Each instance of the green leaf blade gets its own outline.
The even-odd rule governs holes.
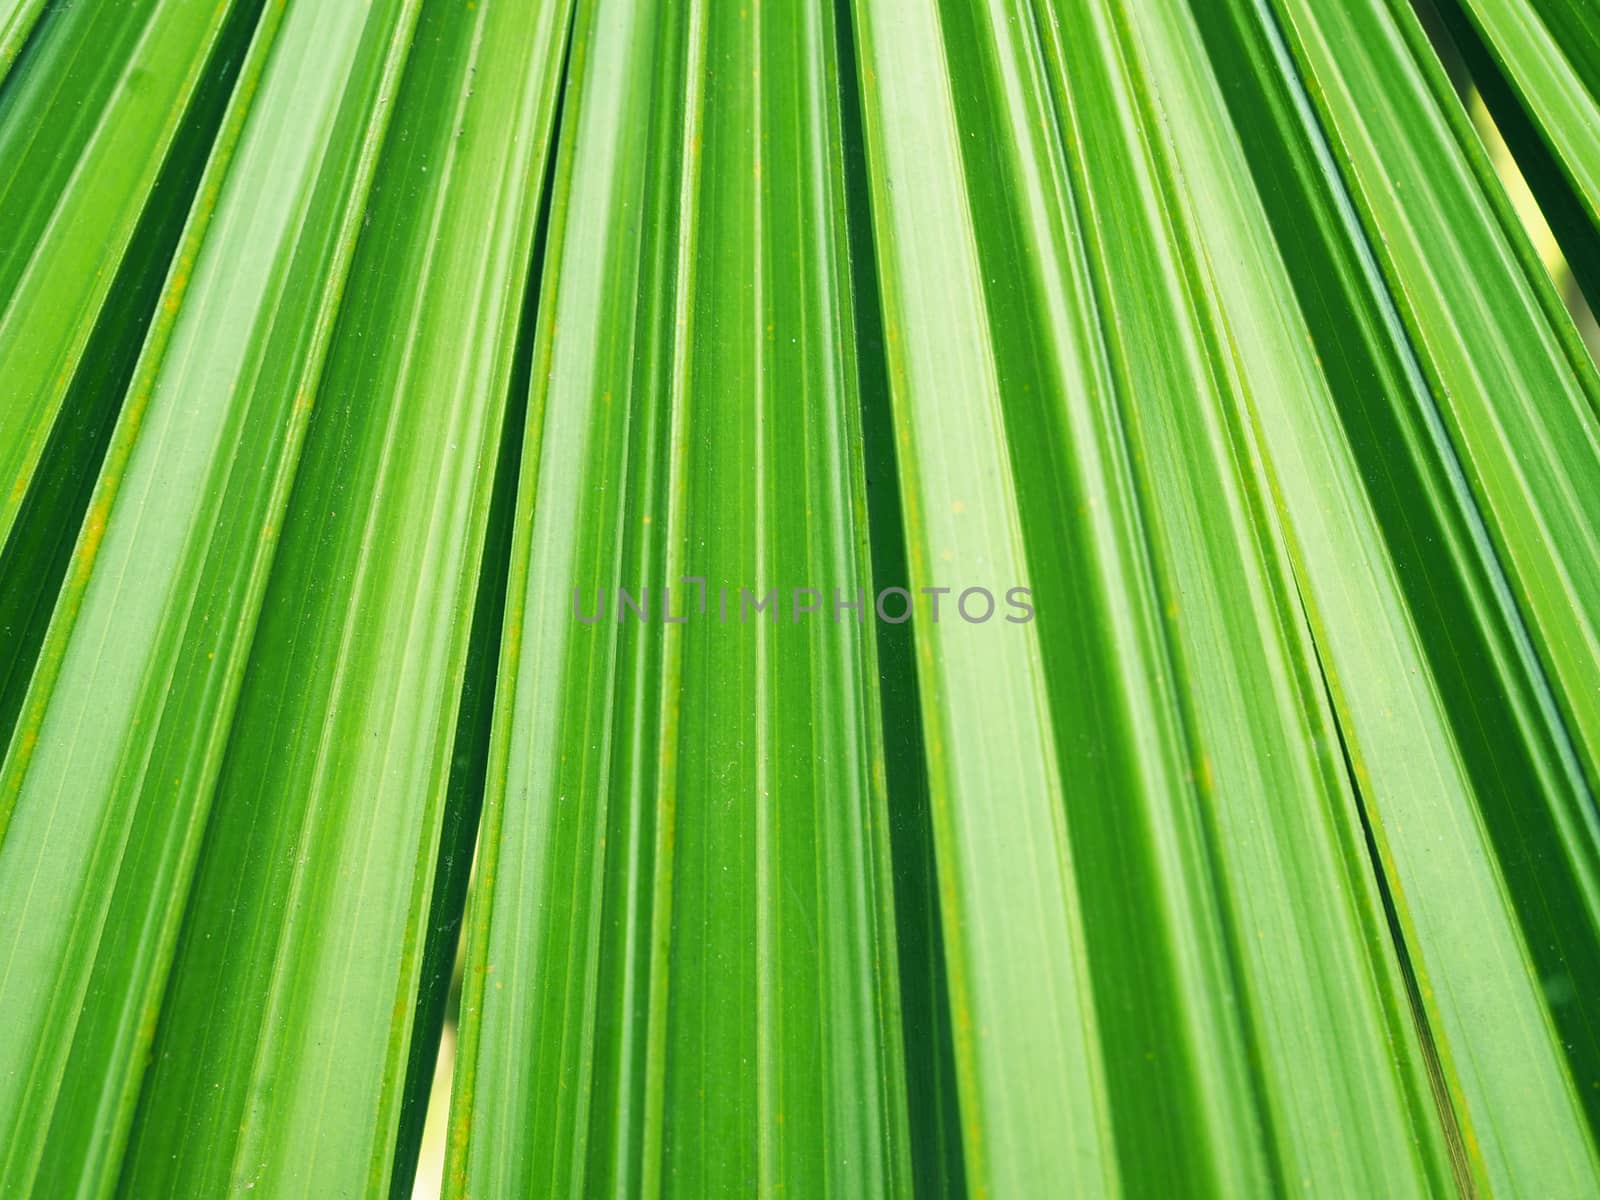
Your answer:
[[[0,854],[0,909],[11,915],[4,993],[27,1037],[8,1040],[1,1119],[9,1130],[5,1177],[24,1188],[40,1168],[47,1135],[94,1140],[100,1154],[83,1164],[76,1153],[48,1158],[49,1172],[83,1170],[101,1187],[127,1127],[153,1013],[159,998],[264,577],[309,405],[305,403],[349,258],[352,213],[370,175],[371,150],[387,109],[386,82],[403,52],[413,10],[394,3],[369,13],[270,9],[259,29],[173,269],[165,297],[107,458],[0,780],[7,822]],[[276,296],[292,282],[316,299],[296,312],[279,313]],[[97,980],[117,1002],[82,1012],[82,996]],[[155,587],[131,588],[128,570],[135,561],[159,580]],[[297,61],[323,67],[316,88],[303,88]],[[341,199],[306,223],[304,209],[318,195]],[[42,887],[68,899],[36,904]],[[348,99],[343,122],[322,118]]]
[[[885,833],[870,637],[862,620],[795,622],[792,587],[867,589],[849,285],[833,131],[838,121],[833,23],[821,12],[638,8],[631,29],[603,20],[604,6],[584,6],[575,29],[574,66],[542,309],[502,685],[515,700],[502,714],[486,812],[484,880],[471,940],[450,1186],[457,1191],[614,1188],[687,1194],[762,1186],[841,1195],[902,1194],[907,1175]],[[805,498],[796,512],[762,507],[782,482]],[[617,617],[618,588],[650,611],[649,623]]]
[[[515,346],[565,26],[562,8],[490,4],[424,16],[418,30],[337,326],[219,780],[204,858],[156,1048],[161,1063],[147,1086],[128,1187],[201,1192],[242,1178],[280,1189],[344,1179],[347,1189],[387,1189],[410,1037],[409,998],[417,994],[469,627],[456,616],[474,596]],[[378,1115],[373,1123],[329,1112],[325,1098],[335,1086]],[[281,1103],[284,1087],[305,1104]],[[318,930],[345,931],[330,944]]]

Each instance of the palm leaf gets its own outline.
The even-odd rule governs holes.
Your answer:
[[[0,1189],[11,1195],[406,1195],[433,1173],[449,1196],[725,1194],[1590,1195],[1600,1184],[1600,374],[1476,132],[1457,85],[1480,91],[1583,289],[1600,280],[1600,21],[1578,0],[751,0],[234,0],[0,4],[0,738],[0,1004]],[[459,1027],[444,1150],[420,1147],[445,1022]],[[460,1014],[446,1017],[461,942]]]
[[[20,52],[45,7],[46,0],[5,0],[0,5],[0,80],[2,80]]]
[[[1590,15],[1565,0],[1531,3],[1526,0],[1446,0],[1437,17],[1454,38],[1498,121],[1512,138],[1519,167],[1536,190],[1543,214],[1557,234],[1568,261],[1592,300],[1600,294],[1600,133],[1600,44]]]
[[[745,1185],[853,1195],[903,1187],[906,1153],[888,913],[887,837],[870,634],[863,615],[792,632],[795,586],[828,579],[848,598],[867,581],[854,354],[837,142],[836,27],[801,4],[753,20],[733,9],[640,7],[623,23],[589,2],[578,10],[547,255],[485,818],[487,837],[470,943],[449,1184],[454,1195],[516,1190],[716,1193]],[[622,625],[620,588],[661,616],[705,612],[707,625]]]
[[[83,526],[0,779],[5,828],[0,858],[0,906],[12,917],[2,993],[16,1021],[0,1067],[7,1190],[48,1189],[54,1171],[99,1181],[115,1169],[142,1062],[210,802],[270,559],[389,104],[416,10],[393,2],[370,11],[270,7],[263,15],[183,238]],[[312,302],[280,305],[286,291]],[[85,1006],[90,991],[111,1001]]]
[[[154,6],[78,5],[52,15],[49,32],[0,96],[0,157],[9,167],[0,192],[0,218],[11,232],[0,256],[0,352],[8,368],[0,388],[0,472],[0,620],[9,635],[0,657],[0,736],[9,738],[119,410],[197,184],[260,6],[170,2]]]
[[[403,1084],[439,857],[470,854],[470,845],[440,845],[450,799],[456,723],[471,625],[455,615],[470,608],[477,585],[515,351],[564,28],[556,11],[493,6],[463,21],[426,12],[419,23],[347,283],[293,491],[214,794],[213,811],[123,1179],[132,1191],[206,1193],[252,1185],[278,1191],[320,1186],[351,1193],[385,1191],[393,1168]],[[329,1121],[326,1101],[332,1081],[364,1091],[359,1110],[378,1119]],[[329,926],[346,931],[336,945],[319,940]],[[397,1014],[393,1022],[363,1020],[372,1011]],[[397,346],[403,353],[373,355],[372,346]]]

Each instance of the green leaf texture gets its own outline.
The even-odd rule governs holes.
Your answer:
[[[4,77],[25,43],[39,18],[47,0],[6,0],[0,7],[0,80]]]
[[[0,0],[0,1192],[8,1196],[1218,1196],[1590,1197],[1600,1185],[1600,379],[1562,290],[1600,292],[1600,16],[1577,0]],[[1477,89],[1565,255],[1551,270],[1482,145],[1459,84]]]
[[[907,1149],[894,985],[885,796],[870,626],[855,594],[867,584],[856,367],[838,145],[837,24],[801,3],[770,12],[645,3],[621,21],[602,3],[579,8],[546,261],[485,815],[487,838],[469,944],[451,1193],[656,1191],[693,1195],[784,1189],[801,1194],[870,1195],[905,1188]],[[859,605],[845,620],[798,623],[797,602],[833,606],[835,595],[795,595],[815,580]],[[613,615],[622,588],[684,625],[624,626]]]
[[[1543,212],[1592,304],[1600,293],[1600,106],[1600,37],[1585,5],[1565,0],[1442,0],[1437,17],[1455,40],[1497,122],[1504,128],[1519,166],[1537,195]]]

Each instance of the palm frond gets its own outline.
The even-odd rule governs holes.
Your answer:
[[[406,1195],[429,1172],[447,1195],[1589,1195],[1600,1182],[1600,376],[1562,295],[1600,284],[1600,23],[1580,0],[472,0],[0,0],[0,920],[0,1190],[9,1195]],[[1469,85],[1508,146],[1567,261],[1528,235],[1469,113]],[[419,1172],[424,1118],[445,1022],[459,1023],[444,1158]]]

